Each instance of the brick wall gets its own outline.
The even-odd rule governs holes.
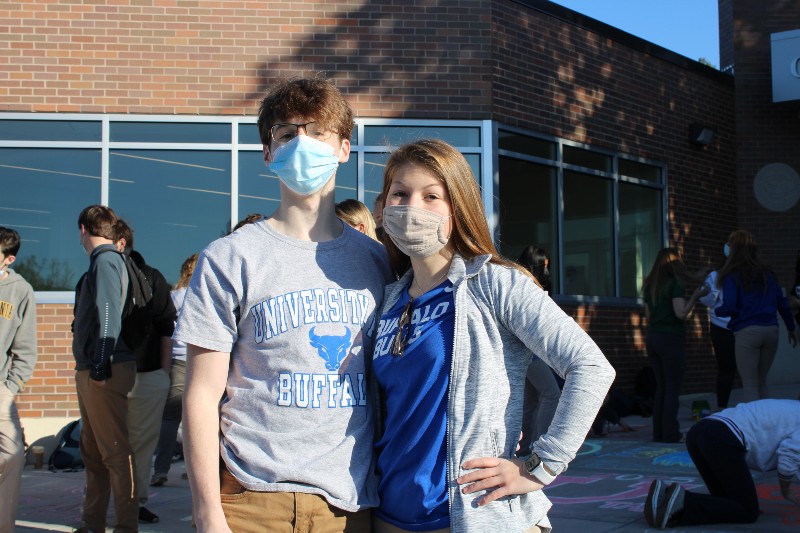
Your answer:
[[[734,59],[736,78],[736,178],[738,185],[738,213],[739,227],[753,233],[764,257],[775,269],[779,280],[785,288],[794,282],[795,257],[800,245],[796,231],[800,223],[800,203],[784,213],[769,211],[759,204],[754,195],[753,185],[756,174],[764,165],[777,162],[789,165],[800,175],[800,101],[772,103],[771,66],[771,33],[800,29],[800,3],[784,0],[766,3],[756,3],[743,0],[730,0],[732,4]]]
[[[734,102],[732,82],[713,70],[584,18],[547,1],[530,0],[527,5],[509,0],[453,0],[410,3],[404,0],[353,2],[296,1],[290,2],[131,0],[127,1],[40,0],[0,4],[0,110],[25,112],[135,113],[200,115],[255,114],[263,89],[279,77],[324,71],[334,78],[360,117],[490,119],[666,163],[669,171],[669,243],[681,248],[691,268],[718,262],[725,237],[736,222]],[[40,305],[41,362],[19,404],[25,417],[49,409],[76,417],[69,345],[70,306]],[[609,306],[566,306],[599,343],[619,371],[624,386],[643,363],[641,309]],[[700,314],[688,329],[689,364],[685,392],[711,389],[713,360],[707,339],[703,336],[704,320]],[[715,144],[703,149],[688,144],[689,123],[699,121],[718,130]]]
[[[16,403],[22,418],[79,418],[74,378],[74,360],[72,354],[72,337],[70,326],[73,317],[71,305],[55,304],[38,304],[37,309],[37,323],[38,361],[33,374],[24,391],[17,396]]]
[[[671,53],[656,47],[643,52],[558,17],[511,2],[495,2],[492,15],[496,68],[493,72],[493,118],[514,125],[666,163],[668,167],[668,244],[680,248],[690,270],[722,263],[722,247],[736,221],[736,192],[734,180],[734,101],[732,79],[712,69],[677,56],[666,62],[662,57]],[[644,351],[644,309],[607,306],[564,306],[598,343],[618,371],[618,384],[630,388],[634,374],[648,362]],[[706,311],[701,307],[687,325],[687,368],[683,392],[712,391],[716,366],[708,337]],[[716,129],[716,141],[705,149],[689,144],[689,125],[695,121]]]

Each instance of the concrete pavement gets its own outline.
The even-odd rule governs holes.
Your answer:
[[[702,481],[694,468],[683,444],[663,444],[650,442],[650,418],[626,417],[625,421],[636,430],[630,433],[612,432],[606,437],[588,439],[567,471],[545,490],[554,505],[549,514],[555,533],[650,532],[641,512],[651,480],[659,478],[682,483],[686,488],[705,491]],[[84,472],[51,472],[27,466],[23,476],[21,500],[17,518],[17,532],[70,531],[79,524],[84,477]],[[682,527],[678,531],[712,533],[746,532],[800,532],[800,508],[780,497],[776,474],[754,473],[760,497],[762,515],[755,524]],[[191,532],[191,497],[187,482],[179,476],[184,470],[184,463],[176,463],[171,470],[169,482],[162,487],[151,488],[147,507],[162,519],[154,525],[141,524],[140,532],[171,533]],[[691,426],[690,408],[692,401],[699,398],[709,399],[713,408],[713,397],[707,394],[682,396],[680,418],[683,431]],[[799,398],[800,384],[771,386],[771,396],[778,398]],[[741,390],[735,390],[731,400],[733,406],[741,396]]]

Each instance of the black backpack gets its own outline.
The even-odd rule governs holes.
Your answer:
[[[152,306],[153,290],[146,276],[130,256],[111,249],[106,249],[102,251],[114,251],[120,254],[125,264],[129,280],[126,299],[122,312],[122,325],[121,336],[125,343],[131,351],[135,351],[145,343],[149,336],[152,328]]]
[[[48,462],[49,470],[68,470],[73,471],[84,467],[80,453],[79,444],[82,425],[81,418],[68,423],[62,430],[59,437],[57,446],[52,453]]]

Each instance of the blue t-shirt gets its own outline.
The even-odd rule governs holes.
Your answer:
[[[454,303],[452,282],[446,281],[413,301],[413,312],[407,346],[402,356],[391,355],[391,344],[398,327],[399,318],[409,300],[408,287],[394,306],[381,317],[374,353],[374,371],[386,402],[385,432],[377,444],[380,506],[376,511],[379,518],[399,528],[411,531],[428,531],[450,527],[446,463],[446,412],[454,330]]]

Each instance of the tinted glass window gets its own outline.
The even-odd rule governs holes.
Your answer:
[[[604,154],[571,146],[563,145],[563,159],[564,163],[580,166],[596,170],[607,172],[611,171],[612,158]]]
[[[239,123],[238,128],[239,144],[262,144],[261,141],[258,129],[257,124],[253,123]]]
[[[470,147],[480,146],[480,129],[466,127],[431,127],[391,126],[365,126],[365,140],[364,145],[371,146],[395,146],[426,138],[436,138],[441,139],[455,146]]]
[[[619,188],[620,296],[627,297],[636,297],[641,295],[642,282],[652,266],[662,242],[661,191],[653,189],[624,183],[620,183]]]
[[[111,150],[109,173],[110,180],[109,205],[134,229],[134,246],[145,258],[149,264],[159,269],[171,284],[177,280],[180,266],[187,257],[202,250],[212,241],[227,234],[230,227],[230,152],[224,151],[115,150]]]
[[[247,215],[257,213],[268,216],[278,207],[280,200],[280,187],[278,177],[267,168],[263,160],[262,152],[239,152],[239,201],[238,212],[240,221]]]
[[[554,168],[509,158],[500,157],[499,217],[501,238],[500,243],[501,253],[510,259],[517,260],[524,249],[531,244],[544,248],[550,256],[552,262],[550,267],[553,290],[557,292],[558,282],[558,271],[553,261],[558,255],[556,244],[555,184],[556,172]]]
[[[498,133],[498,148],[502,150],[507,150],[523,154],[552,160],[556,159],[556,144],[553,142],[500,130]]]
[[[618,170],[621,175],[632,177],[657,183],[661,183],[662,168],[635,161],[620,158],[618,162]]]
[[[80,245],[77,221],[80,212],[85,206],[101,203],[101,150],[53,149],[0,149],[0,173],[3,177],[0,198],[0,226],[10,227],[19,232],[21,239],[20,251],[12,268],[24,276],[36,290],[45,291],[73,290],[80,276],[88,268],[88,259]]]
[[[98,121],[59,121],[37,120],[0,120],[0,140],[35,141],[71,141],[98,142],[102,140],[102,124]]]
[[[613,244],[612,181],[574,172],[564,172],[564,226],[563,231],[564,249],[565,285],[566,294],[579,295],[614,296]]]
[[[147,122],[112,122],[110,126],[110,138],[111,142],[186,143],[231,143],[231,125],[223,123],[169,123]]]

